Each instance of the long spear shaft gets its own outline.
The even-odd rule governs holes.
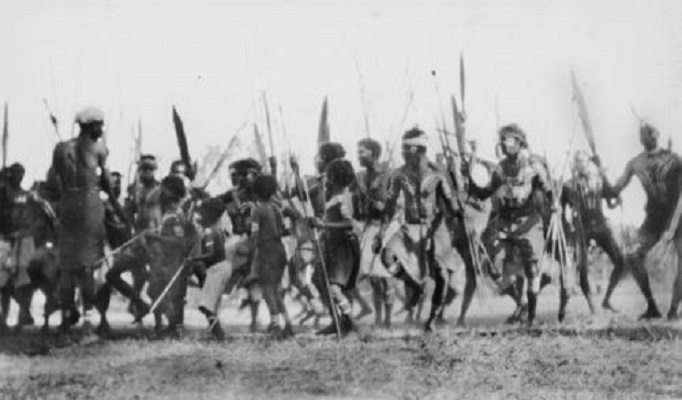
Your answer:
[[[240,127],[236,131],[225,150],[224,150],[216,164],[208,176],[203,186],[202,185],[202,190],[205,190],[209,183],[214,178],[221,167],[227,159],[231,150],[237,142],[238,137],[240,132],[248,125],[248,121],[244,121]]]
[[[2,145],[2,164],[4,169],[6,168],[7,160],[7,153],[9,128],[8,127],[8,104],[9,103],[5,102],[4,107],[4,122],[3,126]]]
[[[58,139],[61,143],[62,137],[60,133],[58,125],[58,121],[55,115],[50,108],[46,99],[44,98],[43,97],[43,102],[46,110],[50,119],[51,123],[53,126]]]
[[[360,68],[357,59],[355,62],[356,70],[358,77],[358,83],[360,92],[362,108],[363,108],[363,115],[365,127],[366,135],[367,139],[371,137],[369,120],[367,109],[367,102],[364,82]]]
[[[317,251],[319,256],[320,262],[322,268],[323,276],[328,294],[328,299],[332,313],[333,321],[335,325],[337,337],[337,341],[340,341],[341,335],[340,326],[336,308],[331,292],[331,287],[328,275],[326,262],[325,262],[317,228],[313,228],[314,237]],[[308,207],[304,207],[304,211],[306,218],[308,217],[307,212],[313,209],[307,182],[303,178],[302,180],[299,173],[298,177],[301,181],[304,189]]]
[[[268,132],[269,144],[271,156],[273,157],[275,156],[274,143],[273,139],[271,121],[268,103],[267,98],[264,91],[262,94],[262,100],[263,100],[266,119],[267,128]]]

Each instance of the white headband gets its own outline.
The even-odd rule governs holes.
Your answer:
[[[428,140],[427,139],[426,135],[421,135],[419,136],[407,139],[403,139],[402,142],[403,145],[414,146],[418,146],[427,147]]]

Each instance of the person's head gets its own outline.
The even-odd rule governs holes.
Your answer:
[[[253,187],[253,192],[256,197],[261,201],[266,201],[271,199],[275,194],[277,190],[277,182],[276,178],[271,175],[260,175],[254,180]]]
[[[349,161],[342,159],[336,159],[329,163],[326,170],[326,185],[329,194],[337,193],[351,185],[355,179],[355,174],[352,165]]]
[[[366,138],[359,141],[357,146],[358,150],[358,161],[361,166],[366,167],[373,165],[378,162],[381,156],[382,148],[379,142],[370,138]]]
[[[411,165],[418,164],[426,155],[428,139],[427,138],[426,133],[417,127],[415,127],[405,132],[402,136],[402,155],[406,163]]]
[[[258,176],[262,173],[262,165],[256,160],[252,158],[247,158],[245,159],[241,159],[234,162],[229,166],[231,179],[233,186],[238,187],[250,187]]]
[[[121,192],[122,180],[122,176],[120,172],[115,171],[110,173],[110,179],[111,189],[114,194],[117,198],[120,196]]]
[[[589,172],[591,161],[590,155],[586,152],[581,150],[575,153],[574,158],[574,162],[575,172],[580,175],[587,175]]]
[[[640,142],[646,150],[650,151],[656,149],[658,146],[659,131],[652,125],[648,123],[643,123],[640,127]]]
[[[184,177],[188,177],[188,167],[186,163],[184,161],[180,160],[174,160],[171,165],[169,174]]]
[[[329,163],[337,159],[342,159],[346,154],[344,147],[340,143],[332,142],[327,142],[320,145],[316,159],[316,164],[318,173],[324,173]]]
[[[149,183],[155,181],[155,173],[158,167],[157,162],[154,156],[150,154],[140,155],[140,159],[138,165],[138,175],[141,182],[145,183]]]
[[[197,209],[197,213],[199,217],[199,222],[202,226],[207,227],[212,226],[218,223],[225,210],[225,206],[221,200],[217,198],[210,198],[201,202]]]
[[[514,157],[523,149],[528,147],[527,142],[526,133],[516,124],[508,124],[499,129],[499,135],[501,148],[504,155]]]
[[[94,141],[96,141],[100,139],[104,133],[104,115],[101,110],[91,107],[87,107],[79,112],[75,118],[75,122],[80,126],[80,134],[89,138]]]
[[[184,179],[180,176],[176,175],[169,175],[162,180],[160,189],[161,189],[160,201],[161,205],[164,209],[173,204],[180,202],[187,194],[187,190]]]
[[[15,188],[19,188],[20,187],[25,175],[25,169],[21,163],[15,163],[8,167],[7,174],[7,178],[11,186]]]

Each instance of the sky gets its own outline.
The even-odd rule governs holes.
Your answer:
[[[141,122],[144,152],[158,155],[163,172],[178,155],[170,108],[175,105],[184,121],[192,155],[197,159],[211,146],[225,147],[239,128],[247,124],[241,135],[250,135],[252,123],[267,133],[262,98],[266,96],[271,114],[271,129],[277,156],[289,151],[298,155],[305,169],[312,170],[321,104],[327,96],[332,139],[343,143],[354,160],[357,140],[369,134],[382,142],[396,141],[404,130],[417,124],[431,135],[430,153],[438,151],[436,127],[444,119],[452,130],[451,94],[460,97],[459,57],[464,55],[467,136],[477,141],[481,157],[492,158],[498,125],[515,122],[527,131],[533,151],[546,155],[558,171],[569,150],[587,147],[572,100],[570,70],[574,70],[584,90],[600,153],[611,180],[621,174],[627,160],[641,151],[637,136],[638,116],[650,119],[661,130],[664,142],[672,135],[674,149],[680,149],[682,85],[682,2],[673,0],[563,1],[518,0],[326,1],[282,0],[229,1],[73,0],[24,0],[0,3],[0,101],[9,103],[9,161],[21,160],[27,167],[27,181],[44,177],[57,136],[48,119],[43,98],[59,119],[62,139],[72,136],[74,113],[87,105],[105,110],[111,168],[127,173],[131,158],[131,137]],[[638,183],[626,191],[624,213],[615,216],[635,223],[641,220],[644,198]]]

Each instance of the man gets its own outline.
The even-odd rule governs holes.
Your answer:
[[[14,163],[3,172],[2,181],[0,181],[0,233],[0,241],[6,244],[7,255],[5,263],[0,265],[0,290],[1,294],[0,309],[0,329],[5,329],[10,303],[10,298],[13,293],[20,306],[18,326],[34,323],[30,313],[30,302],[32,295],[31,281],[27,270],[29,261],[35,249],[30,223],[26,217],[26,210],[29,194],[21,185],[25,174],[25,168],[19,163]]]
[[[364,223],[364,227],[362,233],[360,279],[368,277],[373,293],[375,320],[375,326],[390,327],[394,301],[394,291],[393,283],[388,279],[393,278],[384,267],[378,254],[377,247],[381,247],[383,243],[375,241],[376,236],[388,222],[385,217],[386,191],[388,172],[379,165],[382,149],[380,143],[370,138],[366,138],[358,142],[358,162],[365,169],[358,172],[354,189],[354,202],[355,219]]]
[[[99,333],[106,333],[109,329],[109,323],[104,315],[109,306],[111,291],[113,287],[130,300],[130,305],[129,309],[135,318],[135,322],[140,322],[149,309],[149,305],[141,298],[141,292],[147,280],[147,266],[149,262],[149,256],[144,241],[140,238],[116,254],[112,267],[106,274],[106,281],[97,293],[97,308],[103,316],[98,329]],[[127,188],[128,196],[125,201],[125,208],[128,220],[132,221],[135,235],[140,235],[155,229],[160,225],[162,214],[159,195],[160,185],[154,175],[157,168],[155,157],[151,155],[142,155],[138,164],[137,180]],[[132,286],[122,278],[122,274],[128,270],[131,274],[133,282]],[[124,243],[117,243],[111,247],[117,248]]]
[[[126,221],[122,220],[122,216],[118,215],[113,202],[118,202],[121,192],[122,178],[120,173],[114,170],[110,175],[111,192],[115,198],[107,198],[105,202],[105,225],[109,246],[114,249],[121,245],[131,238],[131,234],[130,227]]]
[[[426,153],[428,140],[426,134],[418,128],[413,128],[405,133],[402,138],[402,154],[406,164],[393,172],[389,179],[386,206],[387,217],[392,220],[396,212],[398,199],[402,193],[404,197],[404,223],[398,232],[388,239],[382,255],[382,262],[393,276],[405,281],[412,294],[406,302],[406,309],[411,310],[418,302],[423,290],[421,285],[429,275],[434,278],[434,289],[430,314],[425,326],[426,331],[432,330],[432,324],[444,302],[451,270],[455,267],[456,261],[452,247],[450,234],[445,223],[446,216],[459,214],[452,192],[445,177],[436,165],[429,162]],[[383,233],[376,239],[382,239]]]
[[[309,186],[311,201],[315,216],[323,219],[325,211],[325,205],[328,200],[326,190],[327,182],[326,171],[329,164],[335,160],[344,159],[346,155],[345,149],[340,143],[334,142],[327,142],[320,145],[316,159],[316,166],[318,173],[317,177],[313,178],[312,182]],[[351,290],[350,295],[353,301],[357,301],[361,308],[357,316],[357,320],[371,314],[372,310],[367,301],[361,294],[358,287],[354,284],[354,288]],[[325,288],[318,288],[321,293]]]
[[[261,164],[252,158],[248,158],[235,161],[229,166],[233,188],[218,197],[222,202],[223,208],[228,214],[232,227],[232,236],[225,252],[225,260],[209,267],[206,273],[206,282],[202,289],[199,310],[205,315],[214,336],[221,339],[224,335],[217,316],[223,293],[235,290],[242,285],[248,284],[251,272],[251,262],[253,250],[251,243],[248,239],[250,232],[249,219],[256,198],[251,188],[257,177],[261,174],[262,168]],[[260,302],[259,293],[249,291],[249,299],[247,304],[251,306],[251,330],[255,331],[257,327],[257,313]]]
[[[633,274],[647,302],[647,310],[639,317],[643,319],[657,318],[661,316],[652,294],[647,273],[644,264],[647,254],[666,232],[666,240],[674,240],[678,256],[678,272],[674,285],[670,309],[667,316],[672,319],[677,317],[677,309],[682,296],[682,235],[682,225],[671,226],[672,219],[679,201],[682,184],[682,160],[679,155],[658,147],[659,132],[652,124],[645,123],[640,126],[640,142],[644,148],[643,152],[628,162],[624,172],[614,185],[605,185],[605,195],[610,198],[617,198],[635,176],[639,179],[647,195],[647,202],[645,207],[646,217],[638,232],[638,238],[634,251],[626,256],[626,262],[631,266]],[[611,293],[617,284],[619,276],[612,276],[606,295]],[[601,167],[599,158],[594,161]]]
[[[59,258],[60,274],[58,290],[62,315],[61,331],[66,332],[78,321],[79,317],[74,298],[76,287],[81,287],[84,309],[84,326],[89,327],[89,319],[87,313],[93,305],[94,292],[93,265],[104,256],[104,241],[106,237],[104,223],[104,204],[100,198],[99,190],[109,191],[109,178],[105,165],[108,151],[104,142],[100,140],[103,136],[104,115],[99,109],[87,108],[76,114],[76,122],[81,129],[77,138],[58,143],[54,150],[52,164],[47,184],[54,196],[59,199]]]
[[[152,192],[158,189],[160,184],[155,175],[158,168],[156,158],[150,154],[145,154],[140,157],[137,170],[137,178],[127,189],[128,195],[125,202],[128,215],[134,226],[134,230],[138,233],[147,229],[154,229],[159,225],[161,217],[161,211],[158,199],[151,196]]]
[[[190,177],[190,169],[187,165],[183,160],[177,160],[172,162],[170,169],[169,175],[173,175],[181,177],[185,183],[188,192],[186,200],[187,201],[191,199],[198,200],[206,200],[209,196],[203,189],[191,186],[192,181]]]
[[[496,194],[493,210],[485,236],[501,244],[505,252],[504,276],[516,275],[516,271],[509,270],[513,263],[519,262],[525,276],[528,310],[528,325],[532,325],[536,311],[537,299],[540,289],[540,278],[539,263],[545,244],[543,223],[546,207],[546,199],[551,190],[548,172],[541,160],[530,154],[525,132],[514,123],[502,127],[499,131],[500,144],[504,157],[499,164],[499,169],[493,172],[490,185],[485,188],[478,187],[474,180],[470,180],[469,192],[478,199],[486,199]],[[522,306],[520,302],[515,313],[520,314]]]
[[[609,287],[602,303],[602,307],[607,310],[614,310],[610,303],[610,298],[613,291],[624,270],[624,257],[615,240],[603,211],[602,202],[604,195],[604,181],[597,168],[590,160],[589,154],[583,151],[577,151],[574,156],[573,176],[563,187],[561,202],[563,206],[570,205],[572,210],[571,217],[574,234],[572,235],[578,252],[578,267],[581,288],[587,299],[591,312],[594,312],[588,278],[588,254],[589,244],[592,240],[607,254],[614,267],[610,279]]]

